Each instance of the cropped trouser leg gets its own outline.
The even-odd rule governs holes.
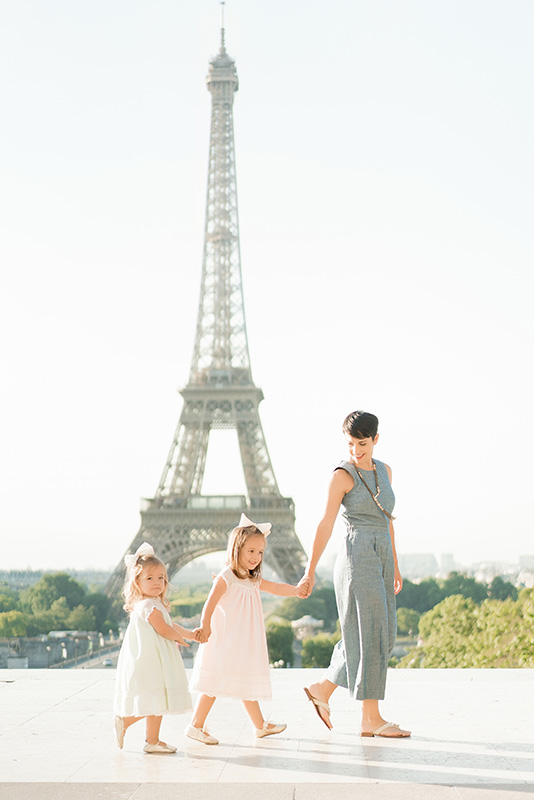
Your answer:
[[[339,553],[334,573],[334,581],[342,638],[335,647],[326,677],[335,684],[348,688],[352,696],[359,700],[384,698],[388,661],[396,637],[396,618],[393,574],[393,558],[389,534],[365,530],[361,531],[351,531],[344,541],[343,550]]]

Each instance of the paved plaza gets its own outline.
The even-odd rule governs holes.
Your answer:
[[[183,732],[189,716],[165,717],[161,737],[179,747],[176,756],[143,755],[144,723],[139,723],[128,731],[122,752],[116,746],[110,718],[115,672],[111,669],[4,670],[0,671],[0,799],[74,800],[146,800],[150,798],[184,800],[345,800],[352,797],[364,800],[504,800],[534,797],[534,670],[389,670],[387,700],[383,706],[386,717],[414,730],[410,740],[360,739],[358,707],[341,688],[332,698],[332,718],[335,729],[331,733],[321,724],[301,688],[322,673],[315,670],[272,670],[273,701],[263,707],[273,721],[287,721],[288,729],[279,736],[256,740],[239,701],[218,700],[207,723],[220,740],[221,745],[209,747],[186,738]]]

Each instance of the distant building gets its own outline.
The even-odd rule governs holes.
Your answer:
[[[182,585],[211,584],[214,574],[218,573],[221,567],[212,559],[207,563],[199,559],[191,562],[184,566],[176,573],[172,577],[172,583],[174,587]],[[221,560],[225,560],[223,554]]]
[[[490,584],[495,577],[502,577],[504,565],[496,562],[481,562],[480,564],[472,566],[469,572],[476,581],[483,583]]]
[[[313,618],[311,615],[307,615],[291,622],[291,626],[295,632],[295,635],[298,640],[303,640],[315,636],[324,625],[324,621]]]
[[[520,572],[517,579],[517,585],[528,588],[534,588],[534,570],[523,569]]]
[[[439,571],[438,563],[434,554],[430,553],[424,554],[399,554],[398,558],[400,571],[403,577],[411,580],[416,579],[421,579],[429,577],[433,577],[437,575]]]
[[[439,573],[440,577],[447,577],[449,574],[457,569],[457,566],[453,555],[448,553],[446,554],[441,554],[439,560]]]

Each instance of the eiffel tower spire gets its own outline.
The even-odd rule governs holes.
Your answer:
[[[196,337],[189,383],[200,384],[223,380],[229,383],[251,383],[250,362],[246,329],[242,288],[239,237],[233,120],[234,93],[238,90],[238,79],[234,61],[226,53],[223,27],[219,53],[211,59],[207,79],[207,86],[212,98],[211,128],[202,279]]]
[[[282,498],[273,470],[258,411],[263,394],[252,380],[245,316],[241,269],[233,120],[233,101],[239,84],[235,63],[226,52],[223,22],[219,52],[210,60],[207,84],[212,104],[202,278],[195,342],[188,384],[182,389],[183,407],[165,466],[154,498],[145,501],[141,514],[141,527],[129,550],[135,549],[144,540],[149,541],[168,566],[170,575],[197,556],[225,549],[228,532],[238,523],[240,512],[245,511],[253,520],[273,522],[273,530],[266,551],[266,562],[287,582],[297,582],[303,571],[305,553],[294,531],[294,506],[292,498]],[[214,429],[236,429],[247,492],[246,496],[207,496],[201,494],[210,432]],[[109,593],[117,591],[122,581],[123,569],[120,563],[108,585]]]

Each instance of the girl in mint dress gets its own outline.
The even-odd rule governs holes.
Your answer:
[[[125,731],[133,724],[141,719],[146,718],[146,741],[144,753],[175,753],[177,748],[159,740],[159,733],[163,714],[181,714],[191,709],[191,703],[185,671],[178,645],[188,646],[184,639],[195,639],[194,633],[173,622],[169,613],[169,603],[166,597],[168,582],[165,566],[154,554],[153,548],[145,542],[134,555],[125,558],[128,571],[124,590],[125,608],[131,615],[118,659],[114,704],[114,725],[119,748],[123,747]]]

